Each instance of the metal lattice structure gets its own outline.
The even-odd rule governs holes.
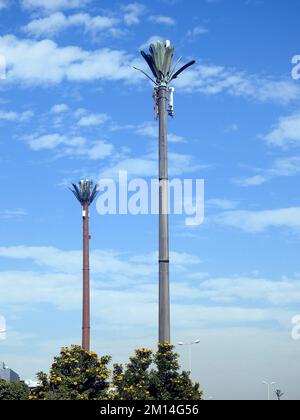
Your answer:
[[[170,293],[169,270],[169,227],[168,204],[169,199],[168,194],[169,190],[168,167],[167,126],[167,102],[169,102],[168,115],[174,117],[174,88],[170,87],[170,83],[174,80],[188,68],[195,64],[194,60],[188,63],[177,70],[182,57],[173,64],[175,49],[168,40],[165,44],[159,41],[155,44],[151,44],[149,48],[149,54],[141,50],[141,55],[145,60],[151,72],[151,76],[141,69],[134,68],[141,72],[154,83],[154,95],[153,93],[155,115],[159,120],[159,227],[159,343],[171,343],[170,312]]]
[[[71,190],[81,205],[83,209],[82,215],[83,219],[83,302],[82,309],[83,313],[82,318],[82,348],[87,351],[90,351],[90,272],[89,249],[89,242],[91,238],[89,232],[89,206],[92,204],[96,197],[98,192],[98,186],[91,181],[87,180],[83,180],[78,183],[78,185],[72,184]]]

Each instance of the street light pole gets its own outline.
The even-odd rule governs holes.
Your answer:
[[[277,383],[275,382],[269,383],[265,381],[262,382],[262,383],[267,386],[267,397],[269,402],[271,398],[270,397],[270,392],[271,386],[275,385]]]
[[[192,346],[200,343],[200,340],[194,340],[196,341],[186,343],[182,342],[179,342],[178,345],[181,346],[187,346],[188,348],[188,365],[190,376],[192,375]]]
[[[94,186],[92,181],[87,180],[83,180],[77,185],[73,184],[71,190],[80,203],[82,207],[83,231],[83,283],[82,318],[82,348],[87,351],[90,351],[90,267],[89,244],[90,240],[89,225],[89,207],[95,199],[97,195],[97,185]]]
[[[173,100],[174,88],[168,88],[170,83],[180,75],[184,71],[195,63],[195,61],[190,62],[178,70],[177,67],[181,59],[176,62],[175,66],[172,65],[175,48],[171,45],[170,41],[163,42],[159,41],[155,44],[151,44],[149,48],[150,54],[141,51],[142,56],[147,63],[153,75],[149,76],[145,71],[135,68],[140,71],[149,79],[153,82],[155,86],[154,95],[156,116],[159,118],[159,343],[163,344],[171,342],[170,323],[170,306],[169,257],[169,192],[168,169],[167,127],[167,102],[169,99],[169,108],[168,112],[171,117],[174,117]]]

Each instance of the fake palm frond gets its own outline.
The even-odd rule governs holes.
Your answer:
[[[97,195],[98,191],[98,186],[93,184],[93,181],[83,180],[78,183],[78,185],[75,184],[71,184],[73,188],[69,188],[73,193],[79,202],[83,205],[90,205],[95,199]]]
[[[172,69],[172,66],[175,49],[173,45],[166,45],[159,40],[156,45],[152,44],[150,45],[149,49],[150,55],[141,50],[141,54],[147,63],[152,73],[153,77],[150,76],[142,70],[135,68],[140,71],[154,83],[158,86],[165,85],[167,86],[171,81],[175,79],[184,71],[195,63],[195,61],[190,62],[181,68],[177,72],[176,69],[181,60],[180,58]]]

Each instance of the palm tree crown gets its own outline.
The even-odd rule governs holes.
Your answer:
[[[92,203],[95,199],[97,195],[98,191],[98,185],[93,185],[95,184],[91,181],[87,180],[82,180],[77,184],[79,185],[73,184],[72,185],[73,188],[70,188],[70,189],[78,200],[82,205],[91,205]]]
[[[155,80],[142,70],[135,68],[135,69],[140,71],[144,74],[153,82],[158,86],[167,86],[171,81],[175,79],[185,70],[194,64],[196,64],[194,60],[177,70],[177,67],[180,62],[182,58],[180,58],[172,68],[172,65],[175,49],[168,40],[165,44],[159,40],[155,45],[151,44],[149,48],[150,54],[148,54],[141,50],[141,54],[147,63],[155,79]]]

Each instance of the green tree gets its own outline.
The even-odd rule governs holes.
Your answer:
[[[174,352],[174,346],[167,344],[159,344],[158,350],[155,354],[150,350],[145,349],[137,350],[134,356],[130,358],[130,363],[125,366],[125,369],[119,364],[114,365],[113,386],[114,393],[110,394],[110,398],[117,400],[179,400],[201,400],[203,395],[198,383],[194,384],[189,377],[188,372],[180,372],[179,359],[179,355]],[[152,364],[156,367],[150,370]]]
[[[158,369],[152,371],[150,375],[152,384],[151,393],[156,400],[198,400],[202,398],[202,392],[198,383],[193,384],[187,372],[180,372],[179,358],[179,354],[174,352],[174,347],[170,344],[166,343],[164,344],[159,344],[158,350],[154,357],[154,363]]]
[[[49,376],[41,371],[37,376],[41,384],[31,392],[29,399],[36,400],[97,400],[106,399],[109,391],[109,384],[108,379],[111,373],[108,367],[110,361],[110,357],[106,356],[99,359],[96,353],[92,352],[87,352],[77,345],[70,348],[63,348],[59,356],[55,357],[54,362],[50,371]]]
[[[144,400],[151,399],[150,392],[149,393],[150,385],[149,368],[152,362],[152,351],[147,349],[140,349],[135,351],[135,356],[130,357],[130,361],[126,366],[124,370],[121,364],[114,364],[113,381],[113,391],[110,396],[111,399],[120,400]]]
[[[27,400],[29,395],[29,389],[25,383],[21,382],[9,382],[2,380],[0,380],[0,400]]]

